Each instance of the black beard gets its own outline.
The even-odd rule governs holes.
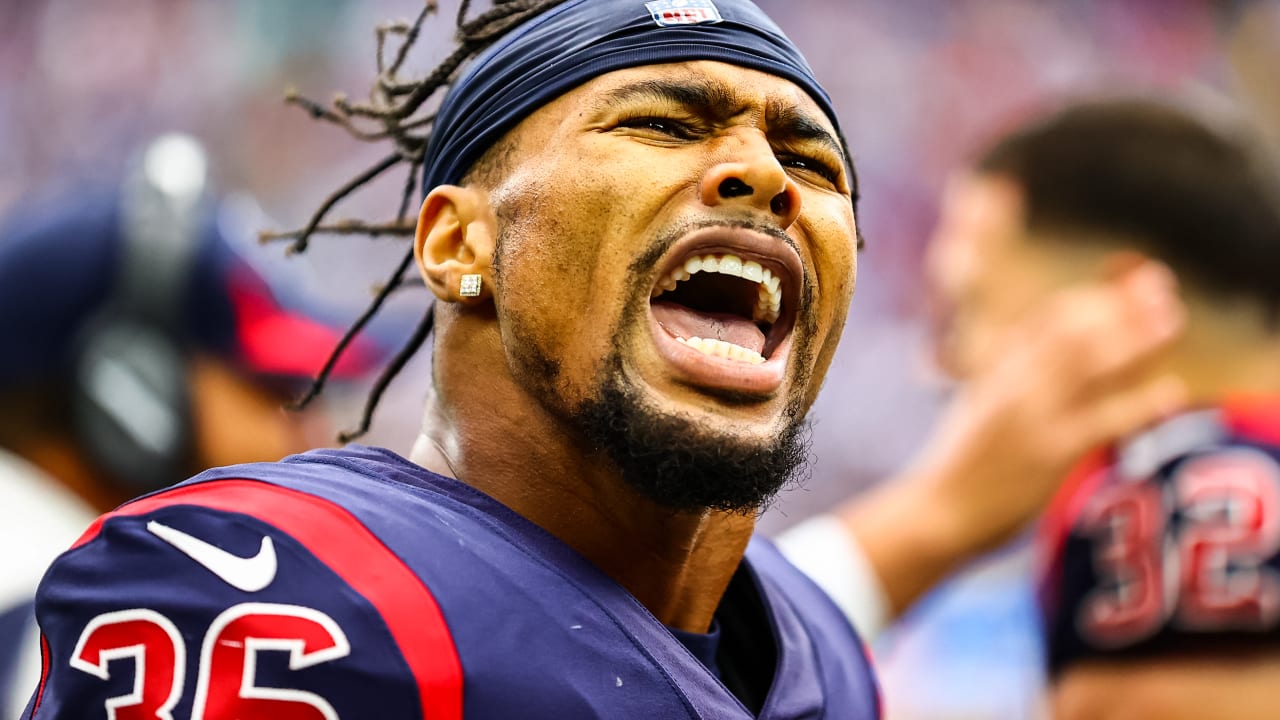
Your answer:
[[[683,417],[658,414],[649,409],[625,383],[619,361],[603,379],[597,396],[572,411],[572,419],[594,451],[605,452],[620,470],[623,481],[647,499],[677,512],[702,512],[709,509],[748,514],[760,514],[779,491],[792,482],[800,483],[807,472],[811,441],[809,427],[797,409],[790,410],[787,426],[773,441],[764,447],[736,443],[733,439],[708,432],[706,426]]]

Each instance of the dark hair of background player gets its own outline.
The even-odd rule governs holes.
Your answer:
[[[1156,102],[1140,100],[1104,100],[1075,106],[1001,140],[975,163],[978,172],[1008,176],[1024,189],[1028,231],[1066,233],[1070,238],[1130,244],[1169,264],[1182,281],[1212,296],[1255,302],[1266,311],[1273,327],[1280,328],[1280,190],[1275,167],[1260,145],[1246,136],[1242,128],[1218,129]]]
[[[337,124],[361,141],[392,143],[393,152],[337,189],[324,200],[301,230],[260,233],[261,241],[290,240],[289,253],[305,252],[313,234],[332,234],[413,236],[416,224],[408,219],[435,113],[433,99],[455,80],[460,67],[515,27],[565,0],[493,0],[493,8],[468,20],[472,0],[462,0],[457,15],[456,49],[424,78],[406,81],[399,76],[409,51],[417,41],[424,21],[438,10],[436,0],[428,0],[413,23],[393,22],[377,26],[376,76],[367,102],[353,102],[340,94],[329,106],[288,91],[286,101],[306,109],[312,117]],[[375,222],[347,219],[324,223],[332,208],[347,196],[394,167],[408,165],[398,211],[393,221]],[[407,276],[415,257],[411,246],[383,284],[365,311],[353,322],[306,393],[293,404],[299,410],[320,394],[338,359],[395,290],[411,283]],[[388,386],[428,338],[434,322],[434,305],[430,303],[421,321],[405,345],[393,356],[370,390],[358,429],[339,434],[341,443],[353,440],[368,432],[373,413]],[[504,154],[500,142],[477,161],[471,172],[494,170],[492,157]],[[388,53],[388,39],[399,38],[399,46]]]

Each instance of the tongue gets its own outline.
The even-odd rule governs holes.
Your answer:
[[[667,302],[654,302],[651,306],[654,317],[670,334],[686,339],[694,337],[722,340],[763,354],[765,339],[763,332],[749,319],[732,313],[700,312],[679,304]]]

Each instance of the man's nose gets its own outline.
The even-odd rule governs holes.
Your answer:
[[[797,183],[787,174],[764,137],[747,139],[706,171],[700,189],[702,202],[710,207],[735,204],[769,213],[783,230],[794,223],[800,212],[801,198]]]

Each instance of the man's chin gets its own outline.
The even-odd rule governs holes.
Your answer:
[[[622,373],[607,373],[594,399],[578,407],[573,414],[577,426],[591,445],[604,451],[619,469],[624,482],[649,500],[678,512],[701,512],[709,509],[753,514],[762,511],[782,488],[801,479],[807,469],[810,443],[808,428],[796,410],[788,409],[782,424],[749,419],[759,408],[743,413],[734,413],[730,403],[725,413],[710,413],[700,408],[683,411],[657,408],[626,382]]]

